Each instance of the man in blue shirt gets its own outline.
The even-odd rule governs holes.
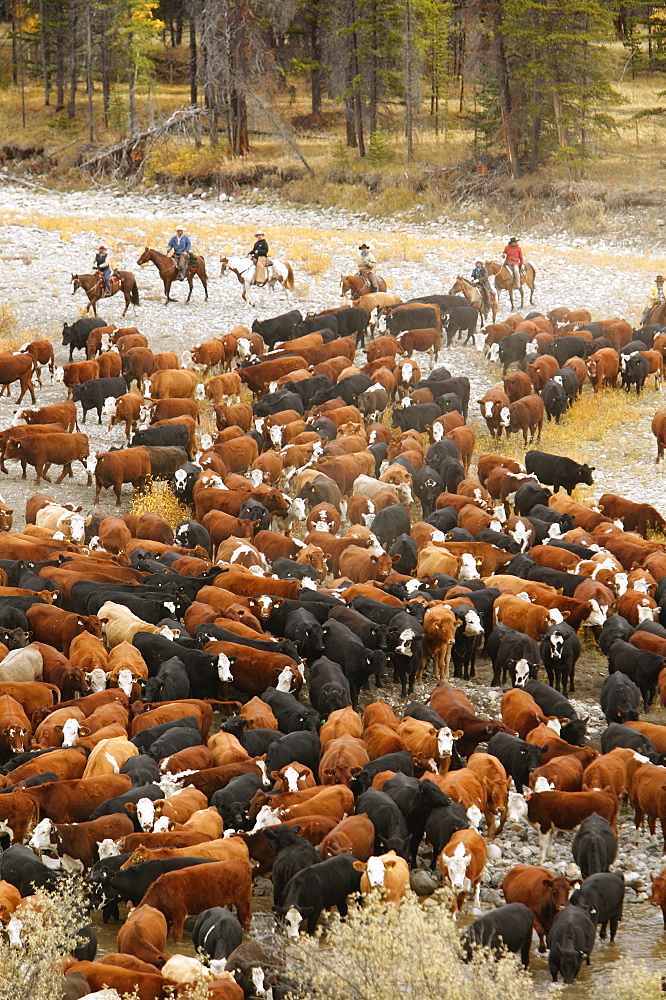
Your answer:
[[[94,266],[102,275],[106,289],[106,293],[110,296],[112,292],[110,280],[111,271],[109,254],[105,246],[100,246],[95,257]]]
[[[176,234],[170,239],[167,252],[169,256],[173,256],[179,270],[178,280],[184,280],[186,276],[186,270],[188,265],[191,246],[190,238],[184,232],[184,228],[180,225],[176,230]]]

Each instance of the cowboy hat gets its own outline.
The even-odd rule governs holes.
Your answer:
[[[519,242],[517,238],[515,237],[511,237],[508,242],[511,244],[517,243]]]
[[[185,227],[181,224],[179,224],[176,228],[176,232],[183,232],[185,231]]]
[[[663,284],[664,280],[665,280],[663,275],[657,275],[655,279],[656,282],[662,282]]]
[[[265,236],[264,232],[262,230],[258,230],[255,234],[255,236]]]
[[[366,249],[371,251],[374,249],[372,245],[364,242],[359,247],[359,249]]]

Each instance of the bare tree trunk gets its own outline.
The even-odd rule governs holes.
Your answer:
[[[88,138],[91,143],[94,141],[94,119],[93,96],[92,52],[92,37],[91,14],[90,3],[86,3],[86,71],[87,93],[88,117]]]
[[[499,3],[494,5],[493,15],[493,32],[492,45],[498,84],[503,136],[512,176],[517,179],[521,175],[516,135],[516,125],[514,117],[510,88],[509,75],[504,39],[501,28],[502,24],[502,14],[501,7]]]
[[[311,71],[311,110],[313,114],[321,112],[322,96],[322,68],[321,70],[323,55],[320,27],[316,14],[313,14],[310,24],[310,38],[312,57],[314,65]]]
[[[408,162],[413,161],[413,102],[414,98],[413,91],[414,75],[413,54],[413,35],[412,12],[410,0],[406,0],[405,9],[405,43],[406,55],[405,78],[405,123],[406,157]]]
[[[107,30],[107,16],[105,8],[102,8],[97,12],[101,22],[101,62],[102,84],[103,116],[104,129],[108,128],[108,114],[111,88],[109,58],[107,40],[106,34]]]
[[[42,73],[44,93],[44,102],[45,106],[49,106],[50,102],[50,91],[49,60],[45,6],[44,0],[39,0],[40,44],[40,49],[42,64]]]
[[[74,118],[76,114],[77,67],[77,47],[76,43],[77,27],[77,21],[76,0],[70,0],[70,23],[69,27],[70,33],[70,92],[68,114],[69,118]]]
[[[349,0],[348,9],[349,25],[352,29],[350,35],[349,72],[351,80],[354,117],[354,127],[360,156],[365,158],[365,149],[362,108],[359,80],[359,70],[357,53],[358,47],[357,34],[354,26],[356,18],[355,0]]]
[[[59,16],[56,39],[56,89],[57,93],[56,100],[56,113],[64,110],[65,104],[65,58],[64,52],[65,46],[65,37],[64,26]]]
[[[190,74],[190,102],[194,107],[198,103],[197,80],[197,51],[196,18],[192,13],[189,22],[189,40],[190,60],[189,64]]]

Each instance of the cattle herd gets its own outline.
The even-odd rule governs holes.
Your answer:
[[[27,498],[24,531],[12,532],[12,509],[1,503],[0,529],[0,922],[19,946],[22,914],[35,890],[81,872],[90,909],[117,926],[117,952],[99,954],[93,924],[82,925],[80,949],[64,964],[70,997],[109,987],[150,1000],[181,990],[196,961],[171,952],[190,934],[210,973],[209,995],[227,1000],[285,995],[293,983],[260,941],[247,936],[256,900],[252,880],[270,876],[277,935],[313,934],[326,911],[371,892],[397,903],[427,870],[431,893],[441,876],[452,912],[479,913],[481,883],[499,856],[502,828],[538,830],[541,864],[514,864],[501,882],[506,904],[480,916],[461,934],[461,961],[481,945],[516,952],[527,968],[535,930],[554,980],[574,981],[599,936],[615,939],[626,887],[616,861],[618,812],[626,798],[642,839],[666,827],[666,727],[639,720],[659,697],[666,706],[666,547],[654,537],[666,524],[655,508],[606,492],[594,506],[571,499],[576,484],[593,484],[594,467],[532,448],[523,465],[497,454],[475,455],[476,435],[468,423],[470,379],[438,366],[441,346],[461,334],[504,366],[505,382],[477,402],[493,439],[522,432],[526,447],[539,439],[544,418],[562,420],[590,382],[594,391],[642,388],[650,373],[661,384],[666,332],[617,320],[593,323],[585,310],[513,316],[476,334],[477,313],[455,296],[433,294],[405,304],[386,292],[312,316],[292,311],[192,346],[185,356],[153,352],[141,332],[86,318],[63,328],[70,363],[56,370],[52,344],[38,340],[0,358],[0,383],[33,397],[0,435],[0,470],[13,458],[48,482],[50,466],[62,468],[58,483],[81,461],[95,502],[87,513],[35,491]],[[607,724],[595,749],[572,702],[583,631],[609,661],[599,700]],[[190,515],[175,527],[156,514],[110,516],[96,505],[105,489],[121,504],[123,484],[139,487],[165,479]],[[84,428],[88,413],[125,429],[126,447],[91,455]],[[489,658],[500,717],[478,714],[473,703],[476,659]],[[575,831],[571,856],[581,875],[558,874],[546,865],[556,831]],[[34,408],[43,367],[68,389],[62,403]],[[653,875],[653,901],[666,913],[666,869]],[[653,419],[660,459],[666,439],[666,409]],[[216,432],[200,432],[203,401],[214,410]],[[424,702],[411,699],[424,678],[432,688]]]

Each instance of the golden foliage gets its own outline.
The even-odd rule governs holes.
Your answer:
[[[178,501],[169,483],[162,480],[153,480],[145,490],[135,493],[131,501],[131,513],[138,515],[148,513],[157,514],[170,524],[174,529],[189,516],[187,508]]]
[[[23,343],[17,315],[8,303],[2,302],[0,305],[0,349],[7,351],[13,351],[18,349]]]

